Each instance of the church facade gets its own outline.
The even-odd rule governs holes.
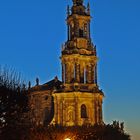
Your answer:
[[[89,2],[86,8],[84,5],[83,0],[73,0],[73,4],[71,8],[67,7],[67,27],[68,33],[67,31],[68,36],[67,40],[62,47],[61,55],[62,75],[62,81],[59,81],[56,76],[53,80],[39,86],[38,78],[36,86],[30,89],[31,93],[30,95],[31,103],[30,101],[31,107],[31,114],[32,122],[35,123],[44,125],[49,123],[51,124],[65,126],[77,126],[88,125],[101,124],[103,123],[102,110],[102,106],[104,94],[99,88],[97,81],[97,63],[98,59],[97,57],[96,46],[92,42],[90,31],[90,21],[91,23],[90,7]]]

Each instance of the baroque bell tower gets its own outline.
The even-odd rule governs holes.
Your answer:
[[[88,2],[87,7],[85,7],[82,0],[73,0],[73,4],[71,8],[67,7],[67,24],[68,36],[67,40],[63,46],[62,44],[62,53],[61,57],[62,71],[62,86],[61,90],[57,90],[53,92],[54,104],[54,117],[52,123],[64,126],[75,126],[101,124],[103,123],[102,110],[102,103],[104,95],[102,91],[99,88],[97,81],[97,61],[98,59],[96,55],[96,46],[92,42],[90,32],[90,23],[91,19],[90,12],[90,6]]]

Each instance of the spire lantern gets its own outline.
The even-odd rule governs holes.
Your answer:
[[[73,0],[72,12],[69,15],[69,7],[66,9],[68,9],[67,13],[68,13],[67,21],[68,33],[68,40],[66,41],[64,46],[62,50],[62,55],[61,59],[62,63],[62,77],[64,84],[71,84],[75,83],[84,84],[96,84],[95,81],[95,66],[97,61],[96,50],[95,48],[94,50],[94,45],[92,42],[90,32],[90,18],[91,20],[90,13],[90,7],[89,2],[86,8],[84,4],[83,5],[83,0]]]
[[[73,0],[73,2],[74,6],[78,6],[83,5],[83,0]]]

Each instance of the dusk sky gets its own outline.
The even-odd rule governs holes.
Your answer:
[[[99,59],[98,66],[98,81],[100,88],[105,92],[104,107],[104,119],[105,123],[110,123],[114,120],[119,120],[125,122],[126,129],[129,134],[132,135],[133,140],[140,140],[140,0],[90,0],[92,20],[91,25],[91,34],[93,42],[97,47],[97,51]],[[66,15],[66,7],[68,3],[71,4],[71,0],[0,0],[0,64],[3,66],[11,67],[22,73],[22,74],[26,81],[31,81],[33,86],[34,85],[36,77],[39,77],[41,85],[42,84],[52,79],[57,75],[61,81],[61,63],[59,58],[61,54],[61,45],[67,40]],[[86,5],[89,0],[85,0]]]

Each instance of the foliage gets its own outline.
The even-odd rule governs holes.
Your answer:
[[[21,128],[21,125],[24,120],[28,108],[28,104],[27,91],[24,83],[22,81],[21,83],[20,75],[15,72],[14,70],[10,70],[6,68],[1,68],[0,71],[0,139],[8,139],[8,135],[10,138],[10,140],[12,139],[11,135],[10,134],[11,132]]]
[[[96,125],[94,126],[82,126],[68,127],[54,126],[44,127],[40,127],[36,129],[35,128],[30,131],[30,133],[29,140],[66,140],[64,139],[69,138],[72,140],[130,140],[130,136],[124,132],[124,131],[117,127],[113,125]]]

